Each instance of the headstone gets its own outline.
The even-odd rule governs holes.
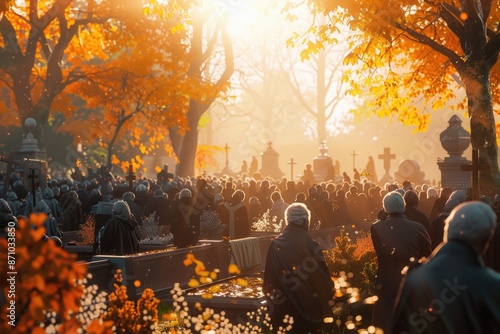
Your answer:
[[[90,214],[94,214],[95,216],[94,240],[95,240],[100,230],[106,223],[110,219],[112,214],[112,210],[114,205],[117,200],[113,200],[109,201],[101,201],[97,204],[91,208]],[[97,246],[94,242],[94,254],[96,250]]]
[[[412,184],[419,185],[425,183],[424,176],[425,178],[425,173],[420,170],[420,165],[414,160],[407,159],[402,161],[401,161],[399,165],[398,170],[395,174],[395,178],[397,182],[401,184],[405,181],[409,180]]]
[[[134,181],[136,180],[136,176],[133,171],[133,165],[131,164],[129,164],[128,169],[128,174],[126,178],[128,182],[129,187],[129,191],[133,191],[134,189]]]
[[[470,135],[461,125],[462,121],[456,114],[450,118],[448,128],[441,132],[440,137],[441,144],[450,156],[443,159],[438,159],[437,165],[441,171],[441,183],[442,187],[451,188],[455,190],[466,190],[471,188],[471,175],[469,172],[462,170],[462,165],[468,165],[472,163],[462,156],[463,152],[470,146]]]
[[[162,170],[158,173],[157,174],[157,180],[160,185],[164,185],[164,184],[169,182],[174,178],[174,174],[170,173],[169,170],[169,166],[166,164],[165,163],[163,170]]]
[[[268,142],[268,147],[265,152],[261,153],[262,161],[262,168],[259,170],[263,178],[269,176],[275,179],[281,179],[284,174],[279,167],[279,155],[272,146],[272,141]]]
[[[8,159],[2,158],[0,162],[7,162],[7,178],[5,182],[7,185],[13,173],[17,173],[24,177],[25,182],[29,187],[29,183],[26,172],[28,172],[26,164],[28,165],[28,169],[31,168],[38,170],[37,174],[39,178],[40,187],[45,188],[46,184],[46,176],[47,170],[46,153],[41,151],[38,146],[38,142],[32,132],[36,129],[37,123],[32,117],[25,120],[24,126],[27,132],[26,136],[22,141],[21,148],[17,151],[11,151]],[[3,187],[2,196],[4,199],[7,192],[7,187]]]
[[[317,182],[321,182],[326,180],[332,174],[332,170],[334,170],[332,158],[328,153],[328,148],[326,140],[322,140],[319,149],[320,154],[317,157],[313,159],[313,170],[315,178]]]

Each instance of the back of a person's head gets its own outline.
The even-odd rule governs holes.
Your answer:
[[[312,186],[311,185],[308,189],[308,194],[311,195],[316,194],[317,192],[317,191],[316,187]]]
[[[123,200],[126,201],[134,201],[135,197],[135,194],[132,192],[125,192],[122,196]]]
[[[291,224],[295,224],[303,227],[307,229],[309,225],[311,214],[306,205],[302,203],[292,203],[285,211],[285,220],[287,225]]]
[[[164,193],[162,189],[161,188],[157,188],[156,190],[155,188],[154,195],[154,196],[159,197],[163,197],[164,195]]]
[[[112,215],[115,216],[126,218],[130,218],[131,214],[130,209],[127,203],[121,200],[120,200],[116,202],[115,202],[112,209]]]
[[[457,190],[450,194],[445,204],[443,210],[445,212],[450,212],[457,206],[465,201],[466,197],[466,196],[465,192],[461,190]]]
[[[403,197],[406,204],[406,205],[410,207],[414,207],[418,206],[419,202],[419,199],[417,193],[413,190],[407,190],[404,195]]]
[[[455,207],[445,222],[444,233],[444,242],[456,240],[466,243],[473,248],[477,255],[481,255],[488,245],[496,227],[496,215],[490,206],[480,201],[474,201],[461,204]]]
[[[0,198],[0,213],[12,214],[12,211],[8,203],[2,198]]]
[[[299,193],[297,193],[295,198],[295,202],[304,202],[306,200],[306,196],[305,193],[301,192]]]
[[[388,183],[390,184],[386,184],[386,189],[388,193],[394,191],[395,191],[399,188],[398,187],[397,185],[393,183]]]
[[[329,196],[330,196],[329,192],[325,190],[323,190],[320,194],[320,198],[323,200],[327,200],[327,201],[329,200]]]
[[[277,201],[282,199],[281,193],[277,191],[274,191],[271,195],[271,199],[273,203]]]
[[[427,190],[427,196],[428,200],[430,198],[437,198],[438,196],[437,190],[435,188],[431,187],[430,186]]]
[[[406,205],[403,197],[400,193],[396,191],[393,191],[386,194],[383,199],[383,207],[385,211],[389,214],[403,214],[405,211]]]
[[[33,211],[35,212],[49,214],[51,213],[51,211],[47,204],[43,201],[38,201]]]
[[[259,199],[257,197],[253,196],[249,198],[249,204],[251,205],[255,205],[260,204]]]
[[[186,189],[182,189],[179,194],[179,199],[183,199],[190,198],[192,195],[190,190],[185,188]]]
[[[231,198],[233,202],[237,202],[239,203],[244,201],[245,197],[245,193],[241,190],[237,189],[239,190],[234,191],[233,195],[232,193],[232,198]]]
[[[223,202],[224,200],[224,196],[220,193],[216,193],[214,196],[214,203],[217,205]]]

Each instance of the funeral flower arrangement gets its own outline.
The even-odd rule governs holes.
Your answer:
[[[154,212],[149,215],[142,218],[142,225],[139,226],[140,244],[156,244],[160,245],[164,244],[165,245],[169,244],[173,242],[173,235],[169,233],[170,234],[164,235],[159,235],[159,220],[156,216],[156,212]]]
[[[221,223],[220,218],[217,212],[210,210],[203,210],[200,219],[200,239],[207,239],[212,240],[221,239],[223,231],[226,229],[226,225]]]
[[[261,232],[274,232],[278,233],[281,232],[282,228],[282,223],[281,219],[278,223],[276,216],[271,216],[270,212],[268,209],[266,212],[259,217],[259,219],[252,224],[252,231]]]

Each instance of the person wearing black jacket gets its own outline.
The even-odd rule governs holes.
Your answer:
[[[127,255],[137,253],[139,249],[139,244],[137,230],[138,223],[133,219],[129,208],[126,202],[122,201],[117,201],[113,206],[111,218],[106,223],[98,235],[99,242],[98,254],[121,255]]]

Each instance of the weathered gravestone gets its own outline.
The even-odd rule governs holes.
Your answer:
[[[438,160],[437,164],[441,172],[441,181],[442,187],[450,188],[456,190],[466,190],[471,188],[471,176],[469,172],[462,170],[461,166],[470,164],[470,161],[463,156],[464,151],[470,146],[470,135],[461,125],[462,121],[457,115],[453,115],[448,122],[450,124],[444,131],[440,133],[440,141],[443,148],[445,149],[449,156]]]
[[[260,172],[263,177],[267,177],[269,176],[275,179],[281,179],[284,174],[280,169],[279,164],[279,155],[276,151],[272,146],[272,141],[268,142],[268,147],[265,152],[261,153],[262,161],[262,167],[260,170]]]
[[[335,173],[331,156],[328,153],[328,148],[326,140],[322,140],[319,148],[320,154],[313,159],[313,170],[316,182],[322,182],[326,180],[334,180],[335,176]]]

